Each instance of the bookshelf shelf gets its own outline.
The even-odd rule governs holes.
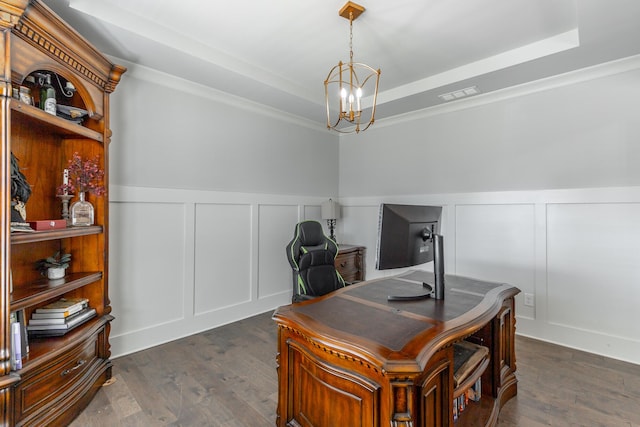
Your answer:
[[[12,295],[11,310],[14,311],[33,306],[62,295],[66,293],[92,283],[100,281],[103,275],[102,272],[83,272],[81,273],[73,273],[66,275],[63,279],[51,280],[44,278],[26,285],[21,286],[15,290]]]
[[[75,123],[66,120],[60,117],[54,116],[34,106],[26,104],[11,98],[10,105],[12,110],[26,116],[18,119],[23,119],[30,120],[37,125],[43,127],[48,127],[52,132],[65,137],[82,137],[91,139],[102,143],[104,140],[103,135],[98,132]]]
[[[69,227],[64,229],[32,232],[14,232],[11,236],[11,244],[22,244],[38,242],[90,235],[99,234],[103,233],[103,226],[90,226],[88,227]]]
[[[29,343],[30,349],[28,357],[24,361],[23,371],[48,363],[51,359],[56,357],[58,352],[63,353],[75,346],[78,340],[94,333],[114,318],[108,314],[107,316],[95,317],[89,320],[67,333],[66,335],[58,337],[48,337],[30,338]],[[51,352],[51,346],[55,341],[57,352]]]

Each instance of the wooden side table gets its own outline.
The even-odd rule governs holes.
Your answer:
[[[340,244],[338,254],[335,260],[335,264],[336,268],[345,281],[351,283],[357,282],[365,280],[365,260],[366,248],[363,246]]]

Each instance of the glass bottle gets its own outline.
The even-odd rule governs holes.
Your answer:
[[[40,108],[49,114],[56,115],[56,94],[55,90],[51,84],[51,75],[46,73],[45,81],[41,88],[40,93]]]
[[[71,207],[71,226],[88,226],[93,225],[94,221],[94,209],[93,205],[89,202],[85,200],[85,193],[80,191],[79,196],[79,200],[73,203]]]

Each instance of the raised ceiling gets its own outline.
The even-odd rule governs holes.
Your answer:
[[[640,54],[640,0],[361,0],[367,11],[354,22],[354,60],[382,69],[377,119],[388,118],[445,103],[438,95],[473,86],[482,94],[634,55]],[[323,82],[329,71],[339,60],[349,61],[349,22],[337,14],[347,0],[237,0],[231,1],[205,0],[45,0],[44,2],[104,53],[133,63],[142,65],[299,116],[324,126],[325,118]]]

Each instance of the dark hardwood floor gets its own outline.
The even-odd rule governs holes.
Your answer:
[[[87,409],[72,423],[71,427],[167,426],[274,427],[277,400],[276,345],[276,327],[269,312],[238,322],[116,359],[113,368],[115,382],[102,388]],[[518,385],[518,395],[504,406],[499,419],[498,426],[571,426],[640,427],[640,366],[622,362],[518,336],[516,342]]]

